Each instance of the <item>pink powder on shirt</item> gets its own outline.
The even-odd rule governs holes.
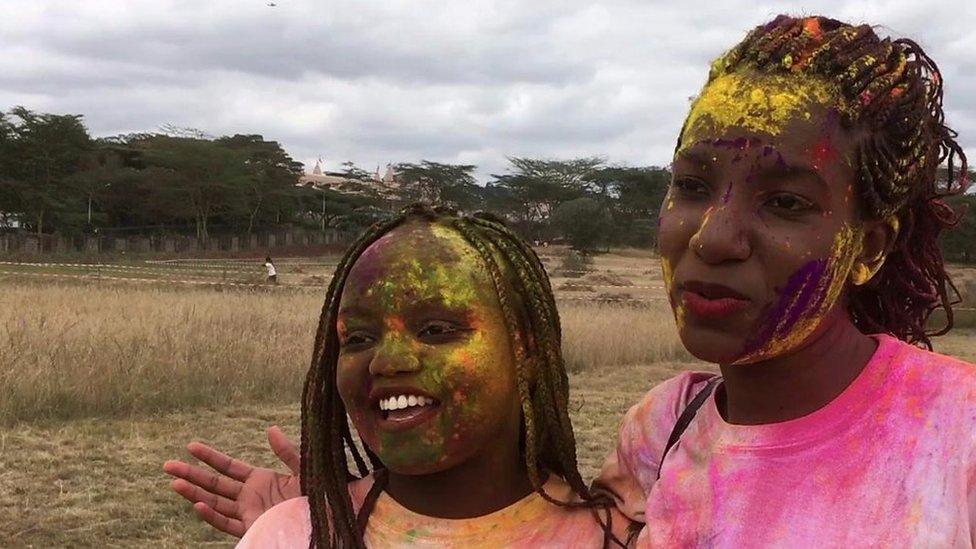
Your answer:
[[[637,543],[650,547],[972,547],[976,536],[976,457],[973,452],[976,429],[976,366],[942,355],[924,351],[888,336],[874,336],[880,345],[859,377],[832,402],[807,416],[779,423],[760,425],[734,425],[723,421],[712,394],[665,460],[660,480],[656,480],[661,454],[678,415],[713,374],[687,372],[657,386],[628,412],[622,423],[618,450],[608,460],[598,481],[616,494],[621,511],[646,525]]]

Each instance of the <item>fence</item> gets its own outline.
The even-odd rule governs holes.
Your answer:
[[[347,243],[352,236],[348,232],[331,229],[324,231],[296,229],[288,229],[280,231],[253,233],[249,235],[219,235],[203,241],[192,236],[172,235],[137,236],[95,235],[67,236],[56,234],[9,233],[0,235],[0,254],[38,255],[74,253],[96,254],[103,253],[138,253],[181,254],[197,252],[216,252],[269,251],[285,248],[296,248]]]

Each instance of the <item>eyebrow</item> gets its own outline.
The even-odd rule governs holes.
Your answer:
[[[370,316],[371,313],[366,309],[358,306],[352,306],[340,308],[337,315],[344,316],[361,316],[363,317]]]
[[[691,163],[710,171],[713,159],[713,155],[708,155],[697,146],[699,145],[695,145],[678,153],[677,160],[680,160]]]
[[[815,182],[825,188],[830,188],[819,172],[811,166],[804,164],[799,165],[790,163],[784,159],[772,166],[760,166],[756,174],[759,179],[771,177],[784,176],[807,176]]]

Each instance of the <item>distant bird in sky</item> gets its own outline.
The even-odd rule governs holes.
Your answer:
[[[276,4],[277,3],[271,2],[267,4],[267,6],[271,7],[275,7],[278,5]]]

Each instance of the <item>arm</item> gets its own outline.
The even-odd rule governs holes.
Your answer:
[[[656,481],[661,459],[669,436],[679,416],[690,400],[713,375],[706,372],[685,372],[658,385],[649,392],[627,412],[620,425],[616,450],[606,459],[600,474],[593,482],[594,490],[613,496],[619,510],[630,519],[638,523],[646,523],[645,512],[647,497]]]
[[[300,456],[294,445],[276,425],[268,430],[268,440],[273,451],[292,473],[283,474],[270,469],[256,467],[226,455],[203,443],[192,442],[186,447],[192,455],[210,466],[212,470],[192,465],[176,460],[169,460],[163,464],[164,471],[175,478],[171,485],[174,491],[194,504],[194,509],[200,517],[216,529],[240,538],[260,515],[278,503],[301,495],[299,477]]]

